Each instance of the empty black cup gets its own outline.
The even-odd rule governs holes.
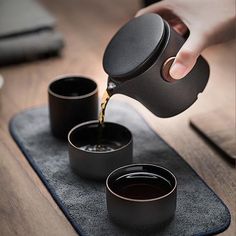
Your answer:
[[[69,154],[70,164],[72,168],[79,176],[96,180],[103,180],[107,177],[110,172],[119,167],[125,165],[132,163],[132,158],[133,146],[132,135],[130,131],[125,127],[119,124],[110,122],[104,122],[103,126],[100,125],[97,120],[83,123],[78,125],[71,130],[68,135],[69,149]]]
[[[121,225],[134,229],[151,230],[163,227],[169,222],[174,215],[176,207],[177,181],[174,175],[168,170],[159,166],[148,164],[135,164],[121,167],[115,170],[107,177],[106,184],[106,193],[107,207],[109,215],[113,221]]]
[[[61,138],[66,139],[69,131],[76,125],[85,121],[97,119],[98,115],[98,93],[97,86],[96,82],[90,79],[84,77],[76,76],[65,76],[58,79],[54,81],[50,84],[48,88],[49,102],[49,106],[50,120],[51,130],[54,136]]]

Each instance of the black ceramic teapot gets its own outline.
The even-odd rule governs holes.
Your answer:
[[[108,92],[110,96],[116,94],[123,94],[138,100],[152,112],[159,117],[170,117],[178,114],[182,112],[192,105],[197,99],[199,93],[203,91],[207,83],[209,75],[209,66],[202,56],[200,56],[191,72],[181,80],[173,80],[169,74],[169,69],[173,61],[175,56],[186,40],[177,33],[157,14],[146,14],[133,19],[123,26],[112,38],[105,51],[103,59],[103,66],[105,71],[108,75]]]

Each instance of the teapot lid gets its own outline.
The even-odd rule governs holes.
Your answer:
[[[163,48],[162,43],[165,37],[165,24],[161,17],[157,14],[149,13],[133,19],[123,26],[114,36],[111,40],[106,49],[104,54],[103,61],[103,65],[104,69],[109,76],[115,78],[124,78],[136,76],[146,70],[154,61],[159,51]]]

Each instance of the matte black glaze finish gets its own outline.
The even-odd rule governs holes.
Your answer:
[[[178,114],[182,112],[192,105],[197,99],[198,94],[204,90],[208,81],[209,73],[209,68],[208,64],[203,57],[199,57],[196,64],[190,73],[184,78],[175,82],[168,82],[164,80],[161,73],[163,64],[167,59],[176,55],[183,44],[186,41],[170,27],[167,22],[164,22],[161,17],[156,14],[145,14],[145,15],[135,18],[126,24],[113,38],[109,44],[104,54],[103,63],[104,69],[108,74],[108,86],[110,95],[121,93],[135,99],[140,102],[156,115],[160,117],[170,117]],[[147,30],[145,29],[151,26],[152,29],[156,24],[158,31],[155,31],[156,36],[159,40],[158,42],[153,35],[146,34]],[[143,32],[142,40],[133,40],[119,41],[120,37],[121,39],[140,37]],[[122,47],[126,48],[130,47],[134,50],[127,50],[121,56]],[[146,47],[145,44],[151,44],[151,47]],[[126,69],[116,69],[120,66]],[[153,48],[153,52],[149,53],[151,48]],[[146,58],[143,61],[139,58]],[[127,53],[132,52],[132,55]],[[154,46],[156,42],[156,47]]]
[[[152,64],[155,59],[159,49],[162,49],[162,44],[160,43],[164,40],[165,32],[164,28],[165,28],[164,22],[158,15],[151,16],[147,17],[139,17],[125,25],[119,30],[113,38],[108,45],[104,54],[104,58],[103,62],[104,68],[107,74],[111,77],[118,78],[122,79],[130,76],[132,77],[138,73],[146,70]]]
[[[106,195],[107,207],[109,215],[113,221],[119,224],[129,228],[136,229],[149,230],[157,228],[160,229],[166,225],[171,220],[175,213],[176,208],[177,188],[177,182],[175,176],[171,172],[164,168],[159,166],[147,164],[133,164],[135,165],[130,165],[119,168],[111,173],[107,178],[106,183]],[[119,177],[126,174],[135,172],[147,172],[157,174],[165,178],[170,181],[173,187],[170,193],[163,196],[163,197],[146,200],[137,200],[123,197],[118,195],[113,191],[112,187],[112,183]]]
[[[50,84],[48,89],[49,103],[50,122],[51,128],[53,135],[59,138],[66,139],[69,131],[76,125],[85,121],[97,119],[98,115],[98,95],[97,86],[96,82],[90,79],[84,77],[76,76],[66,76],[54,81]]]
[[[104,122],[104,132],[102,138],[106,140],[120,143],[121,147],[113,151],[103,152],[96,152],[81,150],[80,147],[89,144],[96,144],[98,125],[98,120],[83,123],[75,127],[70,131],[68,135],[69,147],[69,154],[70,164],[73,170],[80,176],[86,178],[97,180],[103,180],[107,177],[110,172],[119,167],[125,165],[132,163],[133,149],[133,144],[132,135],[130,131],[125,127],[121,125],[115,123],[109,122]]]

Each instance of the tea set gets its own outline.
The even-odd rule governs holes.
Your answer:
[[[55,79],[48,88],[50,125],[52,134],[57,138],[67,140],[70,165],[73,171],[82,178],[86,178],[92,181],[101,181],[105,182],[107,208],[110,218],[116,223],[124,227],[139,229],[158,229],[165,226],[174,216],[176,208],[177,194],[177,180],[174,174],[164,167],[148,163],[133,164],[133,141],[132,134],[127,127],[114,122],[98,122],[98,87],[95,81],[85,77],[73,75],[68,75]],[[178,34],[157,14],[145,14],[126,23],[113,37],[106,48],[103,59],[103,67],[108,76],[105,100],[100,115],[104,119],[106,105],[110,98],[117,94],[124,94],[139,101],[153,113],[157,116],[162,118],[175,116],[187,109],[197,100],[198,94],[204,90],[208,81],[209,73],[209,66],[203,57],[199,57],[193,69],[187,76],[180,80],[174,80],[168,73],[175,56],[186,40]]]

